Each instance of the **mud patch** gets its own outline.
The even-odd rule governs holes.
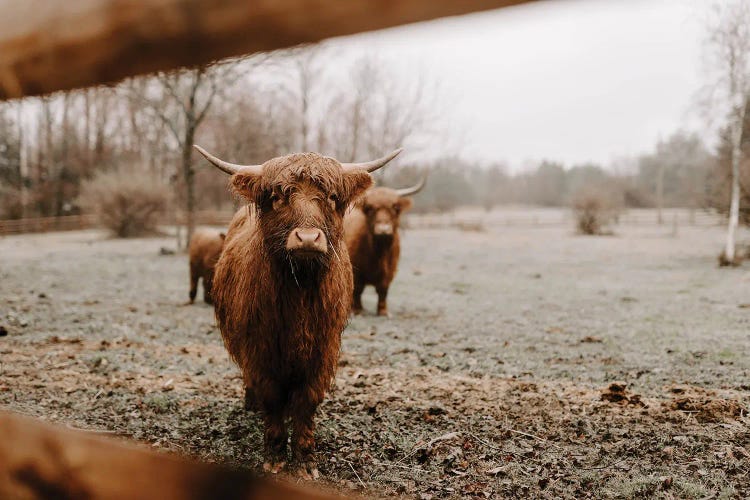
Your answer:
[[[673,411],[678,411],[694,417],[698,422],[711,423],[720,423],[735,420],[747,414],[747,407],[740,397],[731,395],[727,393],[722,394],[717,391],[687,386],[674,386],[668,389],[673,399],[663,404]]]

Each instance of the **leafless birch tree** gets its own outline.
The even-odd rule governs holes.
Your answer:
[[[732,265],[736,263],[736,234],[738,225],[740,205],[740,166],[742,159],[742,134],[746,105],[750,92],[750,4],[744,0],[735,0],[715,4],[715,20],[709,27],[711,58],[714,62],[717,75],[717,95],[727,108],[731,143],[731,194],[726,243],[720,262],[724,265]]]

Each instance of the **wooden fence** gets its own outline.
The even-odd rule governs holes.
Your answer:
[[[0,235],[11,235],[16,234],[79,230],[91,229],[100,227],[97,216],[89,214],[67,216],[17,219],[11,220],[0,220]],[[210,210],[196,212],[197,225],[218,226],[228,226],[234,212]],[[175,216],[166,215],[160,223],[166,226],[186,223],[183,215]]]
[[[56,231],[63,231],[88,229],[96,226],[96,217],[91,215],[71,215],[73,216],[50,217],[18,219],[12,220],[0,220],[0,235],[4,235]]]
[[[571,212],[564,209],[542,210],[533,208],[526,210],[499,210],[488,213],[476,210],[459,211],[441,214],[409,214],[403,224],[410,228],[419,229],[458,228],[468,230],[479,230],[497,227],[549,227],[571,225],[573,221]],[[91,229],[99,227],[96,217],[92,215],[75,215],[72,216],[0,220],[0,235]],[[664,212],[662,226],[699,226],[703,227],[721,225],[725,223],[725,218],[713,212],[676,209]],[[653,210],[631,210],[619,216],[617,224],[625,226],[658,226],[657,212]],[[200,226],[228,226],[233,215],[232,211],[214,210],[196,211],[196,224]],[[161,222],[164,227],[185,224],[184,214],[165,216]]]

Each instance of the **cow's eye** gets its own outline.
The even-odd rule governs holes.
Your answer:
[[[283,204],[283,200],[278,194],[274,193],[270,195],[270,199],[272,203],[272,208],[275,210],[279,209]]]
[[[329,203],[331,207],[335,209],[338,201],[338,198],[336,194],[330,194],[328,198],[328,203]]]
[[[400,205],[398,203],[394,203],[392,207],[393,211],[398,213],[400,210]]]

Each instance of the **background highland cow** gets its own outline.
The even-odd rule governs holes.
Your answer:
[[[190,286],[189,297],[190,303],[193,303],[197,292],[198,281],[202,278],[202,283],[204,294],[204,300],[208,305],[213,303],[211,293],[214,271],[217,262],[222,251],[226,235],[222,232],[206,230],[205,229],[194,232],[188,247],[190,274]]]
[[[400,189],[392,189],[384,187],[377,187],[369,189],[364,196],[346,216],[344,222],[345,238],[353,269],[354,284],[352,310],[355,315],[363,312],[361,296],[366,285],[374,285],[378,296],[377,315],[388,316],[387,301],[388,290],[397,270],[400,253],[400,241],[399,228],[401,215],[411,208],[413,201],[408,197],[419,192],[425,186],[426,176],[419,183],[412,187]]]

